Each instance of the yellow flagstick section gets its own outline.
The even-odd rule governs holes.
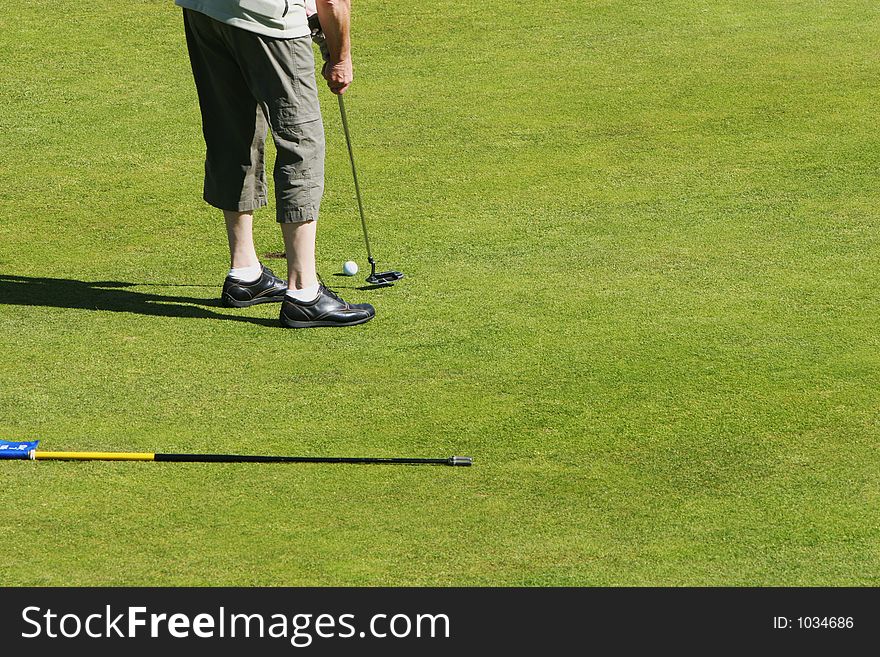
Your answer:
[[[33,460],[73,460],[77,461],[92,460],[115,461],[155,461],[155,453],[136,453],[114,452],[63,452],[33,451]]]

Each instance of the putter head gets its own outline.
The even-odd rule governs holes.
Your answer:
[[[391,285],[405,276],[401,271],[394,271],[376,272],[374,271],[365,279],[368,284],[379,286],[386,286]]]

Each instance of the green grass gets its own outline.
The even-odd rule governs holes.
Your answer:
[[[0,18],[0,212],[0,436],[42,440],[42,448],[384,456],[472,455],[474,468],[28,463],[1,463],[0,551],[18,567],[2,571],[0,584],[25,585],[879,585],[880,526],[880,140],[877,133],[880,13],[872,0],[725,0],[367,3],[356,4],[354,31],[357,76],[347,104],[376,254],[382,266],[403,268],[408,278],[389,291],[359,291],[352,279],[330,278],[347,298],[376,304],[377,320],[355,330],[277,330],[277,306],[231,311],[213,305],[228,262],[221,219],[200,199],[203,144],[180,18],[171,0],[81,2],[35,0]],[[319,266],[327,277],[351,257],[366,266],[342,135],[332,96],[321,90],[328,137],[328,179],[319,235]],[[271,207],[258,216],[259,251],[282,249]]]

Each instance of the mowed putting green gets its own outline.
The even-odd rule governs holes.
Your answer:
[[[345,298],[376,305],[377,319],[358,328],[297,331],[277,329],[277,305],[230,311],[216,304],[228,261],[222,219],[201,198],[203,143],[179,11],[170,0],[130,2],[34,0],[0,17],[0,210],[0,439],[41,441],[40,449],[384,457],[474,456],[473,468],[362,465],[1,462],[0,549],[4,585],[879,585],[880,581],[880,145],[877,130],[880,18],[875,2],[626,1],[354,3],[355,83],[345,101],[375,255],[383,269],[402,269],[407,278],[388,290],[360,290],[367,267],[338,109],[326,87],[321,90],[328,139],[327,186],[319,233],[319,269]],[[271,207],[257,215],[259,252],[283,250]],[[362,267],[357,278],[334,277],[350,258]]]

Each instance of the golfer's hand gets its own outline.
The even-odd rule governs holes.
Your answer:
[[[335,94],[340,95],[344,93],[353,81],[353,67],[351,59],[345,59],[335,63],[325,62],[322,73],[327,82],[329,89]]]

